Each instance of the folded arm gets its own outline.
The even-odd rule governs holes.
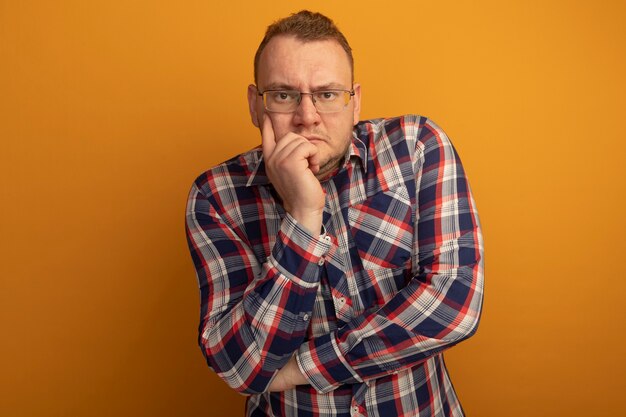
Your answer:
[[[214,208],[208,191],[196,183],[192,188],[188,202],[186,224],[188,243],[196,269],[201,297],[201,321],[199,331],[199,343],[210,367],[230,386],[240,392],[250,394],[266,391],[278,370],[284,366],[303,342],[318,285],[321,268],[318,262],[331,246],[326,240],[312,236],[289,215],[284,218],[270,255],[265,262],[260,263],[251,249]]]
[[[313,387],[320,392],[328,392],[343,384],[360,382],[380,377],[415,365],[471,336],[477,328],[482,304],[483,285],[482,240],[478,218],[466,178],[458,156],[445,134],[435,125],[428,122],[421,129],[417,138],[414,167],[417,191],[417,201],[413,263],[418,266],[415,274],[405,287],[378,309],[356,318],[334,332],[308,340],[300,348],[297,355],[299,367]]]

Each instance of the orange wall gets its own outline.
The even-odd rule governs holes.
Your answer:
[[[251,59],[267,23],[306,6],[333,16],[351,41],[355,52],[357,80],[363,85],[364,118],[415,112],[430,116],[447,130],[461,154],[472,183],[484,227],[487,251],[487,287],[483,320],[478,335],[448,352],[447,363],[468,415],[485,417],[626,415],[622,394],[626,385],[624,296],[626,292],[624,249],[626,63],[626,11],[623,1],[472,1],[312,2],[276,1],[272,3],[211,1],[0,1],[1,278],[0,297],[0,416],[242,416],[243,401],[206,368],[196,341],[199,295],[183,232],[184,205],[191,181],[203,170],[260,142],[247,116],[245,93],[252,76]]]

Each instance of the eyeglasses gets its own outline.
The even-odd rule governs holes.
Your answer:
[[[258,95],[263,97],[264,107],[268,112],[285,113],[291,113],[296,111],[302,100],[302,95],[310,95],[313,103],[316,109],[319,113],[333,113],[342,111],[349,104],[351,97],[355,95],[355,91],[341,90],[328,90],[306,93],[295,90],[267,90],[263,92],[258,91]]]

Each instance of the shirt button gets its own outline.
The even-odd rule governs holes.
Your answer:
[[[340,304],[344,304],[346,301],[347,300],[343,297],[342,297],[338,299],[338,301]]]
[[[307,314],[305,313],[302,318],[303,318],[304,321],[308,321],[309,319],[309,314]]]
[[[356,406],[355,406],[351,408],[351,415],[354,416],[358,416],[359,414],[359,408]]]
[[[320,258],[319,262],[318,260],[318,265],[322,266],[323,264],[324,266],[325,260],[324,258]]]
[[[331,242],[331,237],[329,236],[325,236],[324,238],[327,242]]]

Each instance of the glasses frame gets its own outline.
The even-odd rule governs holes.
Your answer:
[[[294,113],[301,104],[303,95],[310,95],[313,104],[317,112],[326,114],[339,113],[347,107],[350,101],[355,94],[355,90],[333,89],[328,89],[311,92],[302,92],[297,90],[279,89],[270,89],[263,91],[257,89],[258,96],[261,96],[265,110],[272,113]],[[298,93],[299,95],[295,108],[291,111],[279,111],[269,110],[267,107],[267,102],[265,94],[269,92],[275,92]],[[349,94],[349,98],[343,106],[342,108],[335,111],[322,111],[317,107],[315,98],[314,97],[315,94],[325,93],[326,92],[340,92]]]

